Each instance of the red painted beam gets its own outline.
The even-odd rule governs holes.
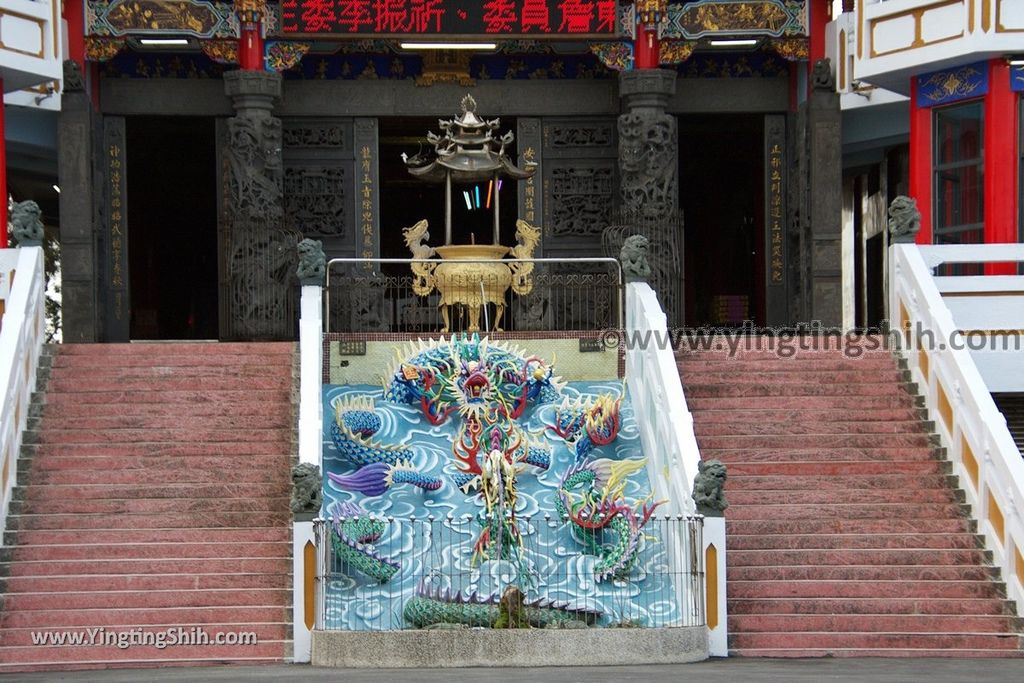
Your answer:
[[[638,20],[636,28],[636,38],[634,42],[634,68],[639,69],[654,69],[660,66],[660,42],[656,29],[648,31],[646,24]]]
[[[910,148],[909,171],[909,195],[916,199],[921,215],[921,229],[917,236],[917,244],[932,244],[932,113],[930,109],[917,106],[917,81],[912,76],[910,99]]]
[[[992,59],[989,64],[989,91],[985,98],[984,157],[984,204],[985,208],[984,239],[985,243],[1011,243],[1017,241],[1017,222],[1019,213],[1018,177],[1019,161],[1018,94],[1010,89],[1010,66],[1002,59]],[[986,272],[990,274],[1015,274],[1015,267],[1009,263],[986,267]]]

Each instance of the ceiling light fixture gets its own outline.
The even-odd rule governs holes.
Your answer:
[[[457,43],[435,42],[402,42],[400,45],[402,49],[413,50],[492,50],[496,48],[496,43]]]
[[[189,45],[189,40],[185,38],[140,38],[139,43],[144,46],[184,46]]]
[[[757,46],[758,40],[756,39],[717,39],[708,41],[711,47],[748,47]]]

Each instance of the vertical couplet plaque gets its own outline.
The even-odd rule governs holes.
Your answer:
[[[785,117],[781,115],[766,115],[765,120],[765,248],[764,252],[765,270],[766,324],[771,327],[785,324],[788,317],[787,257],[786,242],[787,211],[786,206],[788,166],[786,156],[786,132]]]
[[[106,222],[104,238],[105,246],[104,254],[106,287],[105,314],[105,340],[114,342],[129,340],[130,326],[128,253],[127,236],[127,170],[125,140],[125,121],[123,117],[106,117],[103,126],[103,143],[104,203]]]

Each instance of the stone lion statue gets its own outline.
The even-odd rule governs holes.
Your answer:
[[[310,463],[301,463],[292,467],[292,477],[293,487],[290,502],[290,507],[293,513],[318,513],[322,505],[322,480],[319,467]]]
[[[41,243],[44,237],[44,231],[41,219],[41,211],[37,203],[31,200],[14,203],[10,214],[11,234],[17,244],[36,244]]]
[[[727,477],[725,464],[718,460],[711,460],[698,463],[698,473],[694,481],[693,496],[698,513],[711,517],[720,517],[728,505],[724,497],[724,485]]]
[[[304,239],[297,245],[299,260],[296,275],[303,284],[323,284],[326,268],[326,260],[321,240]]]
[[[913,243],[921,224],[921,214],[914,199],[908,196],[900,195],[893,200],[888,209],[888,225],[891,241],[895,243]]]
[[[645,236],[637,234],[626,238],[621,249],[619,259],[627,282],[645,282],[651,273],[651,269],[647,259],[647,254],[649,242]]]
[[[508,585],[502,594],[499,604],[499,616],[492,627],[496,629],[521,628],[530,628],[524,605],[525,596],[520,588],[514,585]]]
[[[833,76],[831,62],[829,58],[824,58],[816,61],[812,70],[812,84],[815,89],[835,91],[835,81]]]

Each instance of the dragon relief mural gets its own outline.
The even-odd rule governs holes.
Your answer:
[[[571,550],[569,558],[585,558],[592,584],[611,592],[621,583],[642,580],[632,576],[656,543],[644,531],[658,506],[644,481],[646,459],[636,456],[636,427],[628,427],[629,449],[619,449],[624,424],[622,391],[585,392],[570,386],[556,374],[554,363],[510,345],[471,334],[417,342],[398,350],[381,392],[360,387],[326,388],[325,499],[334,551],[348,575],[373,583],[396,583],[405,595],[403,618],[418,627],[441,622],[491,626],[497,620],[502,592],[513,585],[528,593],[519,608],[529,624],[544,625],[574,620],[597,623],[605,612],[589,602],[569,599],[540,570],[570,551],[539,547],[537,521],[546,510]],[[428,552],[417,553],[417,541],[402,535],[409,520],[390,522],[401,513],[423,520],[432,509],[465,516],[465,525],[449,520],[453,534],[450,548],[434,538]],[[451,573],[455,563],[461,572],[486,576],[499,571],[511,583],[489,587],[484,579],[465,587],[443,587],[425,580],[424,575]],[[334,598],[338,613],[347,612],[342,590]],[[468,547],[460,544],[473,525],[476,529]],[[558,590],[558,598],[547,597],[544,590]]]

